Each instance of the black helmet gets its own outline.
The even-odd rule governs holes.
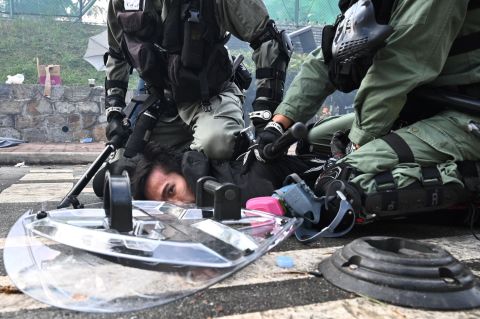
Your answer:
[[[355,59],[371,54],[383,45],[386,38],[393,33],[393,28],[388,25],[384,25],[377,23],[375,15],[375,9],[371,0],[360,0],[354,4],[344,13],[344,17],[337,27],[332,46],[332,55],[338,62],[343,63],[349,62]]]

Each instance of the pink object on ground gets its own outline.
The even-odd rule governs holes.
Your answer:
[[[62,84],[62,80],[60,76],[52,75],[50,77],[50,81],[52,86],[60,85]],[[39,76],[39,84],[44,85],[45,85],[47,76],[43,75],[41,76]]]
[[[252,210],[256,210],[271,213],[275,215],[281,216],[285,216],[285,212],[280,202],[277,198],[267,196],[265,197],[261,197],[253,198],[247,201],[246,205],[246,209]]]

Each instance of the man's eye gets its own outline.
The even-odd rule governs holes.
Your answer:
[[[174,195],[175,193],[175,186],[173,185],[171,186],[167,189],[167,194],[169,197]]]

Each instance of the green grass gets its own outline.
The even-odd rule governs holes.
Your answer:
[[[89,37],[104,31],[105,26],[89,25],[80,23],[56,21],[50,18],[40,18],[28,16],[14,19],[0,19],[0,79],[3,83],[7,79],[7,75],[24,74],[26,84],[37,84],[37,77],[36,58],[38,57],[41,64],[59,64],[61,68],[61,76],[64,85],[88,85],[88,78],[94,78],[99,86],[104,83],[105,71],[98,71],[82,58],[86,50]],[[130,82],[133,87],[138,80],[134,77]]]

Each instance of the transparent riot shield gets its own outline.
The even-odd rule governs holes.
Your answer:
[[[242,219],[236,220],[216,221],[208,217],[213,212],[187,206],[179,206],[163,202],[133,201],[133,231],[120,233],[108,227],[107,217],[103,208],[65,209],[42,212],[28,211],[13,226],[6,240],[4,252],[4,260],[7,273],[18,288],[28,295],[47,304],[72,310],[94,312],[117,312],[137,310],[160,305],[194,293],[220,281],[254,261],[290,235],[302,223],[299,219],[276,216],[257,211],[242,210]]]

